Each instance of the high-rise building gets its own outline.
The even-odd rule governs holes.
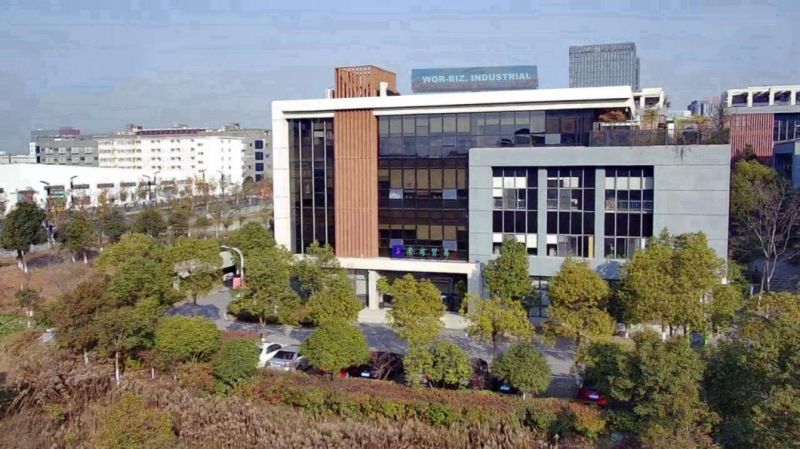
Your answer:
[[[634,90],[639,90],[640,78],[640,70],[639,59],[636,53],[636,44],[632,43],[619,43],[573,46],[569,47],[569,84],[570,88],[581,87],[630,86]]]
[[[449,311],[459,310],[464,285],[469,293],[484,294],[481,267],[496,256],[505,240],[521,242],[530,258],[529,274],[536,291],[534,315],[547,316],[547,283],[568,256],[583,259],[607,279],[619,278],[621,265],[663,228],[675,234],[703,231],[719,257],[726,257],[730,158],[730,147],[721,140],[704,139],[702,132],[642,128],[637,122],[644,115],[631,87],[454,92],[419,95],[391,95],[385,87],[395,85],[395,74],[366,67],[336,69],[356,75],[338,78],[335,95],[311,100],[276,101],[272,103],[274,230],[276,242],[298,254],[314,242],[330,244],[343,267],[349,270],[358,295],[377,313],[383,300],[375,288],[378,277],[390,279],[407,274],[430,280],[438,287]]]

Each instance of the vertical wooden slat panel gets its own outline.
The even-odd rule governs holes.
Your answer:
[[[731,142],[732,156],[735,157],[742,153],[747,145],[751,145],[755,153],[760,159],[771,160],[773,153],[773,142],[774,114],[770,113],[756,113],[752,114],[736,114],[731,116],[731,129],[730,138]]]
[[[353,110],[351,111],[336,111],[334,118],[334,138],[335,142],[334,175],[336,254],[343,257],[378,257],[377,196],[377,121],[371,110]]]

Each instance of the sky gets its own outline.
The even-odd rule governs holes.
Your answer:
[[[800,84],[800,0],[582,0],[540,1],[518,0],[363,1],[189,0],[0,0],[0,151],[26,153],[31,129],[73,126],[87,133],[123,130],[128,122],[154,127],[182,124],[212,127],[234,122],[250,127],[270,127],[270,102],[274,100],[321,97],[332,84],[335,66],[373,64],[397,73],[400,93],[410,93],[410,70],[416,68],[537,64],[540,88],[568,87],[568,46],[582,44],[635,41],[641,64],[641,87],[664,87],[674,109],[683,109],[692,99],[716,97],[727,88],[779,84]]]

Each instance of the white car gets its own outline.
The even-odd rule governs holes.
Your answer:
[[[264,368],[267,364],[283,346],[282,344],[271,342],[261,342],[261,350],[259,355],[258,368]]]

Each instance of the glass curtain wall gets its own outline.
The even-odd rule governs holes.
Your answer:
[[[538,168],[493,168],[493,253],[498,254],[504,241],[509,239],[525,244],[529,255],[537,255],[537,188]]]
[[[334,171],[334,161],[333,119],[327,118],[321,119],[307,119],[289,120],[290,186],[290,193],[292,205],[292,222],[294,226],[294,252],[303,254],[307,247],[315,241],[333,246],[335,242],[334,221]]]
[[[595,167],[572,167],[570,168],[547,168],[547,256],[594,258]]]
[[[605,225],[604,256],[608,258],[621,259],[631,258],[635,251],[644,247],[648,238],[653,235],[653,194],[654,183],[652,167],[614,167],[606,168],[605,189]]]

